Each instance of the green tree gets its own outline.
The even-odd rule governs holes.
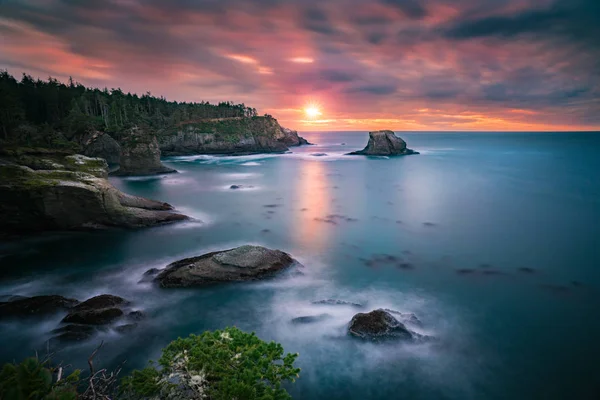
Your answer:
[[[282,400],[291,398],[281,384],[286,381],[294,381],[299,375],[300,369],[292,366],[298,354],[284,354],[283,346],[274,342],[268,343],[260,339],[253,333],[246,333],[234,327],[178,339],[172,342],[165,348],[159,361],[159,370],[153,364],[140,371],[134,371],[131,376],[124,378],[121,391],[132,398],[180,396],[189,399],[234,400]]]

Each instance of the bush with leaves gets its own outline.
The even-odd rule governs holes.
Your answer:
[[[300,369],[292,366],[298,354],[284,354],[283,346],[274,342],[267,343],[258,338],[254,333],[246,333],[234,327],[178,339],[172,342],[165,348],[159,361],[159,370],[153,364],[140,371],[134,371],[131,376],[124,378],[121,387],[122,395],[131,399],[150,398],[170,399],[251,400],[280,400],[292,398],[281,385],[285,381],[294,381],[299,375]]]
[[[77,397],[77,385],[79,381],[80,370],[75,371],[67,377],[62,376],[63,372],[62,367],[51,368],[49,360],[40,361],[37,357],[32,357],[27,359],[19,364],[8,363],[4,365],[0,373],[0,399],[7,400],[75,400]]]

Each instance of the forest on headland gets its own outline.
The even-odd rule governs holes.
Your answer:
[[[217,104],[205,103],[168,101],[163,97],[155,97],[149,92],[140,96],[136,94],[126,93],[119,88],[89,88],[71,78],[65,83],[51,77],[46,80],[36,79],[24,73],[19,81],[7,71],[0,71],[0,143],[34,147],[48,147],[52,148],[73,147],[73,139],[91,130],[109,133],[117,139],[121,132],[135,126],[156,130],[172,127],[190,121],[225,118],[249,118],[257,116],[257,109],[224,101]]]

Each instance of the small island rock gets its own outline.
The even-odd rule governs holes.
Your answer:
[[[387,130],[382,130],[376,131],[369,132],[369,140],[367,146],[362,150],[349,153],[347,155],[387,156],[393,156],[419,154],[419,153],[406,147],[406,142],[402,139],[396,136],[393,131]]]
[[[222,282],[257,280],[271,275],[292,265],[296,261],[288,254],[278,250],[273,250],[258,246],[247,245],[228,250],[209,253],[201,256],[184,259],[168,265],[154,280],[162,287],[181,287],[200,286]]]

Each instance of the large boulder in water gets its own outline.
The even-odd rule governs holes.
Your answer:
[[[310,145],[310,143],[305,138],[299,136],[296,130],[294,130],[287,128],[281,127],[281,133],[277,139],[278,141],[283,143],[287,146],[293,147],[291,146]]]
[[[162,287],[181,287],[200,286],[222,282],[257,280],[271,275],[291,265],[296,261],[288,254],[278,250],[273,250],[258,246],[246,245],[234,249],[209,253],[201,256],[181,260],[168,265],[154,280]]]
[[[121,308],[129,304],[129,302],[118,296],[104,294],[89,299],[72,308],[67,316],[61,322],[74,324],[95,325],[102,325],[110,323],[125,315]]]
[[[406,143],[404,140],[396,136],[393,131],[387,130],[381,130],[379,131],[375,131],[369,132],[369,140],[367,146],[362,150],[348,153],[348,155],[386,156],[396,156],[403,155],[420,154],[417,152],[407,148]]]
[[[410,331],[388,311],[382,309],[378,309],[367,313],[360,313],[355,315],[351,321],[348,330],[351,335],[359,338],[372,340],[393,339],[400,339],[409,340],[415,338],[414,334]]]
[[[41,316],[53,314],[62,311],[68,310],[75,306],[80,302],[76,300],[57,295],[46,295],[42,296],[38,296],[23,298],[8,302],[0,303],[0,319],[4,318],[25,317]]]

